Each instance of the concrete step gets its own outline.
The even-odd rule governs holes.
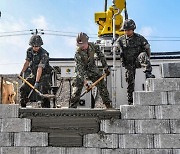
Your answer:
[[[136,149],[102,149],[102,154],[137,154],[136,151]]]
[[[157,105],[168,104],[168,99],[167,92],[134,92],[134,97],[133,101],[134,100],[133,104],[136,105]]]
[[[0,104],[0,116],[1,120],[3,118],[18,118],[19,110],[19,105],[15,104],[7,104],[9,105],[5,104]]]
[[[118,135],[116,134],[89,134],[84,136],[83,146],[89,148],[118,148]]]
[[[162,66],[162,77],[167,78],[180,78],[180,71],[177,70],[180,70],[180,63],[163,63]]]
[[[29,147],[2,147],[0,148],[1,154],[33,154],[31,152],[31,148]]]
[[[130,119],[128,120],[137,119],[137,120],[144,119],[154,119],[155,117],[155,106],[149,106],[133,105],[121,105],[120,108],[121,115],[121,119]]]
[[[29,119],[23,118],[25,119],[15,118],[4,118],[6,119],[2,119],[1,122],[1,132],[27,132],[31,130],[31,120]]]
[[[141,134],[125,134],[123,135],[119,135],[119,148],[132,149],[140,149],[145,148],[147,149],[154,148],[154,139],[153,135]]]
[[[171,149],[137,149],[137,154],[179,154],[177,153],[173,153],[173,150]]]
[[[180,78],[156,78],[158,79],[154,78],[156,79],[147,79],[146,84],[146,90],[149,91],[154,91],[158,92],[157,91],[161,92],[170,91],[179,91],[180,89]]]

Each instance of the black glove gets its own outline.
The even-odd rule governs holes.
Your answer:
[[[108,68],[105,68],[104,71],[108,77],[110,74],[110,72]]]
[[[24,73],[25,72],[20,72],[19,76],[23,77]]]
[[[39,85],[39,82],[35,82],[34,87],[36,89],[38,89]]]

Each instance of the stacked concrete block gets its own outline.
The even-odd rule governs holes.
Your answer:
[[[31,148],[29,147],[1,147],[0,149],[0,153],[3,154],[31,154]]]

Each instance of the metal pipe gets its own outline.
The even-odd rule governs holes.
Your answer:
[[[113,70],[112,77],[113,75],[112,82],[112,102],[116,107],[116,88],[117,90],[116,85],[116,70],[117,72],[116,65],[116,45],[115,47],[114,43],[116,39],[116,34],[115,23],[116,19],[115,21],[116,16],[120,13],[120,11],[117,7],[116,9],[115,2],[114,0],[113,1],[113,6],[114,10],[117,10],[118,12],[114,14],[112,20],[113,18],[113,43],[112,41],[113,45],[112,51],[113,53],[113,67],[112,72]]]
[[[104,10],[106,13],[107,9],[107,0],[105,0]]]

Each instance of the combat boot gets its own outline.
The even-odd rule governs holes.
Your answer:
[[[112,109],[112,103],[108,102],[109,103],[105,103],[106,109]]]
[[[154,76],[151,72],[148,71],[144,74],[146,74],[146,78],[155,78],[155,74]]]

